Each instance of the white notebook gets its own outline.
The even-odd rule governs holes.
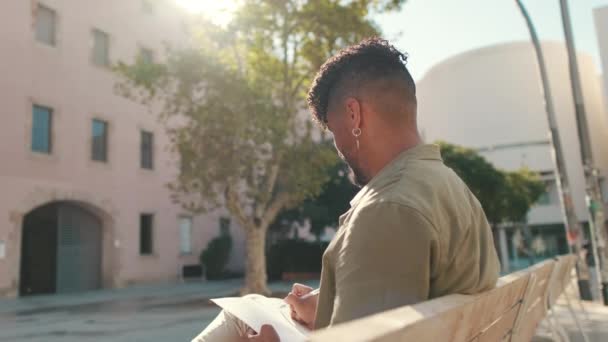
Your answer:
[[[255,331],[259,332],[262,325],[269,324],[273,326],[280,338],[282,342],[302,342],[307,340],[310,330],[292,319],[290,313],[290,307],[282,299],[276,298],[270,298],[259,295],[252,295],[245,297],[232,297],[211,299],[211,301],[223,309],[241,320]]]

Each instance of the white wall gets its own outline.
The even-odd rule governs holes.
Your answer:
[[[599,7],[594,10],[594,16],[601,61],[603,73],[603,87],[604,91],[605,99],[608,99],[608,6],[603,7]],[[608,112],[608,101],[605,100],[605,104],[607,105],[607,114]]]
[[[419,121],[427,141],[441,140],[473,148],[485,148],[498,145],[544,141],[548,140],[548,128],[536,59],[531,44],[527,42],[513,42],[474,50],[450,58],[432,68],[418,83]],[[557,119],[577,214],[582,221],[587,219],[584,198],[584,177],[581,162],[565,47],[562,43],[544,42],[543,47],[557,115]],[[608,122],[603,103],[597,71],[590,56],[579,54],[581,78],[596,162],[604,175],[608,175]],[[533,145],[485,151],[481,153],[499,168],[510,170],[526,167],[538,171],[548,171],[553,169],[550,146],[546,145]],[[559,204],[547,206],[537,206],[529,213],[529,222],[533,224],[562,222]]]

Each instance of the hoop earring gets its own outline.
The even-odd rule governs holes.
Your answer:
[[[356,127],[358,128],[354,128],[352,131],[353,136],[356,138],[356,144],[358,151],[360,147],[360,145],[359,138],[362,132],[360,128]]]

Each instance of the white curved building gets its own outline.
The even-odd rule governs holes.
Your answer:
[[[442,140],[476,149],[499,169],[514,170],[524,167],[540,172],[548,184],[548,192],[528,214],[528,221],[533,235],[542,237],[549,253],[567,252],[558,193],[556,189],[544,101],[536,59],[532,45],[527,42],[514,42],[476,49],[450,58],[432,68],[418,83],[419,119],[421,130],[427,141]],[[585,185],[572,98],[565,44],[554,42],[543,42],[543,49],[547,65],[560,134],[577,214],[580,221],[587,221],[588,217],[585,206]],[[605,110],[598,72],[590,56],[580,53],[578,58],[588,120],[596,165],[604,177],[608,177],[608,116]],[[510,231],[500,230],[500,246],[511,244]],[[503,249],[508,249],[514,258],[512,247]],[[603,184],[606,191],[606,180]]]
[[[603,82],[605,98],[606,98],[608,102],[608,6],[600,7],[594,9],[594,18],[598,43],[600,54],[601,61],[601,65],[603,69]],[[608,103],[606,105],[606,109],[608,113]]]

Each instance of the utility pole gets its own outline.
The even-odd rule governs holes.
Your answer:
[[[606,232],[604,228],[604,213],[598,176],[598,171],[594,166],[592,150],[581,85],[577,61],[576,51],[573,36],[567,0],[560,0],[560,5],[564,32],[568,55],[571,84],[575,109],[575,113],[580,144],[580,149],[586,183],[586,201],[589,212],[589,225],[591,236],[591,240],[596,267],[598,270],[599,285],[602,293],[604,304],[608,306],[608,270],[606,270]]]
[[[566,238],[570,254],[573,253],[577,256],[577,265],[576,269],[580,294],[581,298],[586,299],[590,299],[590,292],[587,267],[585,260],[581,260],[580,256],[580,252],[582,248],[582,230],[574,208],[570,188],[568,175],[563,154],[562,145],[558,129],[554,106],[543,53],[539,39],[531,19],[526,9],[521,0],[515,0],[527,25],[530,35],[532,43],[534,47],[539,69],[545,101],[545,106],[549,130],[549,138],[551,143],[556,182],[561,200],[561,206]]]

